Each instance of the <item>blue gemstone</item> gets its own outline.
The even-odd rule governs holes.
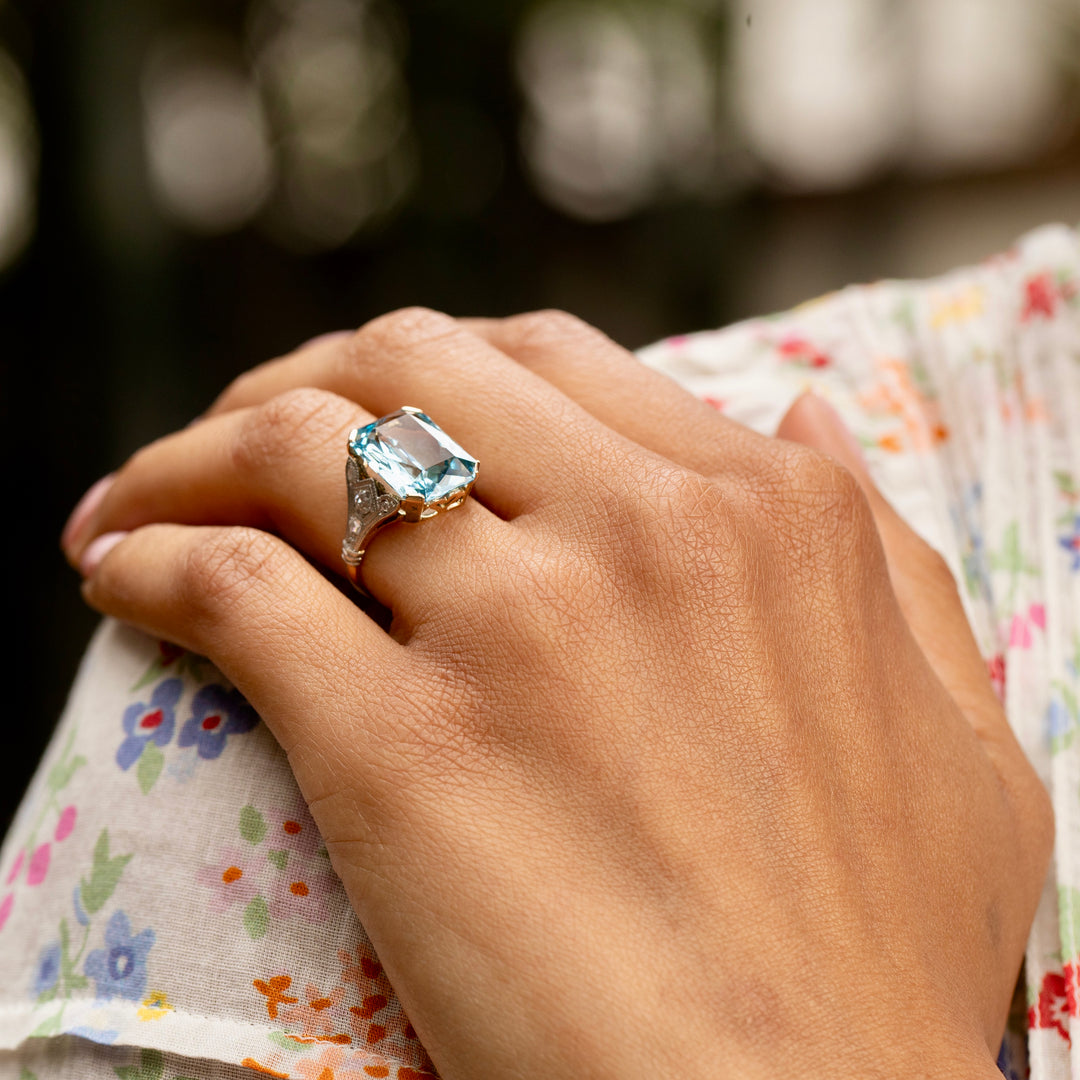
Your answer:
[[[384,417],[357,431],[349,448],[363,459],[370,471],[376,475],[401,498],[419,496],[426,502],[435,502],[466,488],[476,477],[478,463],[424,413],[403,409]]]

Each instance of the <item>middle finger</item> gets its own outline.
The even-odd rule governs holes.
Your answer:
[[[610,430],[557,388],[448,316],[424,309],[406,309],[375,320],[344,340],[331,339],[257,368],[233,383],[210,409],[209,416],[263,402],[286,390],[300,386],[319,387],[358,403],[378,417],[408,404],[420,408],[481,463],[473,494],[506,521],[531,512],[561,496],[562,486],[551,478],[577,476],[591,443],[599,443]]]

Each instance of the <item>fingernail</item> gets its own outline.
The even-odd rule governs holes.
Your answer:
[[[79,571],[85,577],[89,577],[94,574],[101,563],[109,552],[119,543],[128,536],[129,532],[111,532],[102,535],[94,539],[86,548],[79,561]]]
[[[868,465],[862,445],[833,405],[824,397],[816,393],[812,394],[824,417],[844,444],[864,468]]]
[[[85,527],[115,480],[115,474],[109,474],[92,485],[80,500],[71,514],[64,528],[61,539],[62,550],[70,551],[76,543]]]

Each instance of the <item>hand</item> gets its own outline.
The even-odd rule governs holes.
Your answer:
[[[1052,847],[1049,799],[1011,734],[969,629],[948,566],[890,508],[811,394],[797,401],[773,440],[726,419],[579,322],[560,315],[463,324],[430,312],[410,310],[320,342],[241,377],[200,423],[141,450],[76,518],[65,539],[91,605],[211,657],[248,697],[283,745],[348,894],[442,1077],[994,1077],[993,1061]],[[386,632],[340,587],[346,433],[405,404],[418,404],[482,462],[473,498],[444,518],[383,530],[364,559],[364,583],[394,615]]]

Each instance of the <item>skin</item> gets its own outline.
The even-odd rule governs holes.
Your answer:
[[[721,416],[584,324],[559,312],[467,323],[418,309],[388,315],[351,334],[331,336],[242,376],[197,424],[141,450],[74,517],[64,543],[92,606],[211,657],[247,696],[284,747],[346,890],[432,1059],[445,1079],[502,1077],[989,1078],[1053,844],[1049,799],[1007,726],[945,561],[882,498],[834,413],[811,393],[799,398],[770,439]],[[348,430],[406,404],[420,405],[482,462],[473,498],[442,518],[383,530],[364,559],[363,581],[393,621],[369,618],[342,579],[343,467]]]

